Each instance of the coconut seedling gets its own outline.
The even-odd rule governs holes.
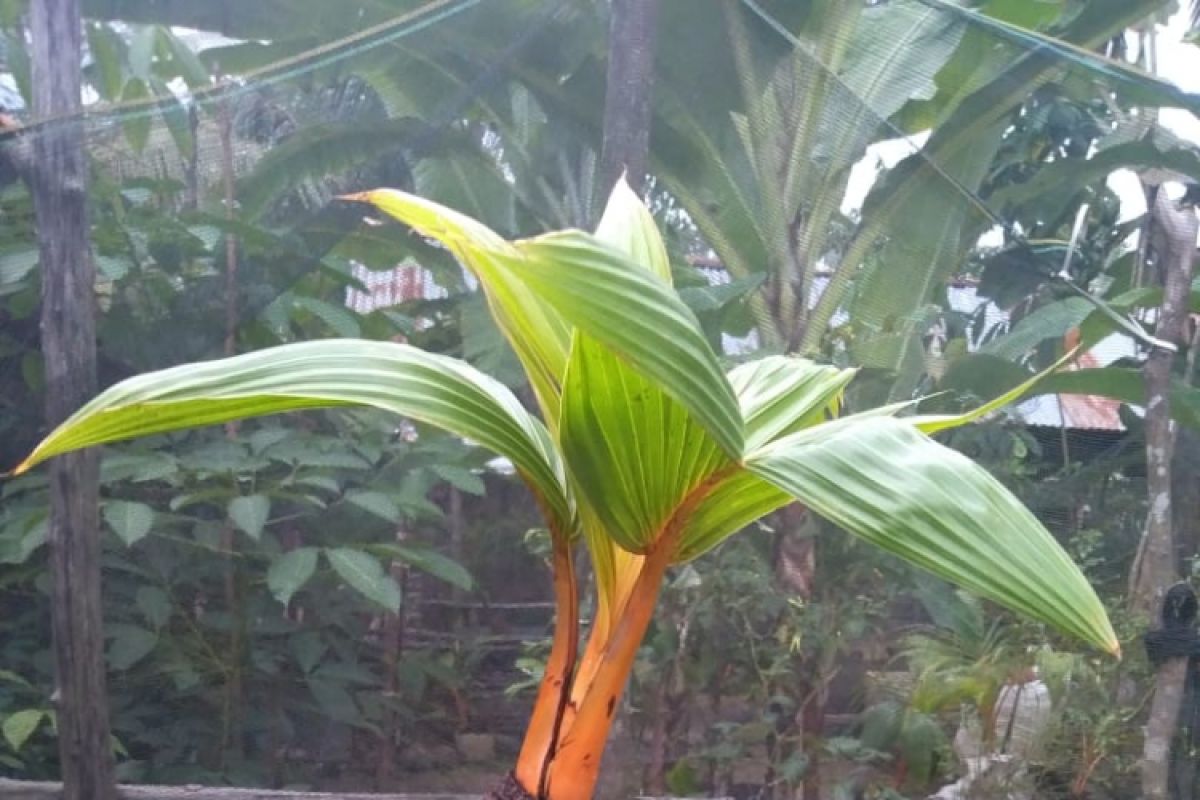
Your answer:
[[[618,184],[595,234],[571,230],[511,242],[459,212],[403,192],[380,189],[346,198],[372,205],[444,247],[477,276],[492,314],[526,370],[540,413],[530,412],[505,386],[461,361],[398,343],[338,339],[286,345],[235,357],[180,366],[124,380],[103,392],[50,434],[14,472],[70,450],[151,434],[300,409],[357,406],[380,408],[448,430],[508,458],[536,500],[551,536],[556,618],[552,646],[516,766],[496,790],[496,796],[586,800],[593,794],[608,734],[665,576],[672,566],[699,556],[784,504],[799,502],[845,531],[991,600],[1115,654],[1119,647],[1102,605],[1080,571],[1029,511],[980,466],[929,438],[937,430],[967,423],[1017,396],[1021,388],[968,415],[935,417],[909,414],[906,405],[838,418],[843,392],[855,372],[787,356],[771,356],[724,371],[693,315],[674,290],[666,251],[649,211],[623,182]],[[597,596],[586,645],[581,647],[577,560],[586,550],[595,576]]]

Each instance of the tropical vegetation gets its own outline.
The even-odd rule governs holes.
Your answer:
[[[86,1],[90,210],[98,276],[100,385],[177,364],[234,355],[276,388],[292,377],[265,348],[285,344],[302,364],[382,364],[462,379],[440,414],[464,399],[506,407],[500,428],[439,431],[415,409],[430,396],[359,395],[327,412],[335,387],[313,385],[287,414],[112,444],[103,450],[101,509],[109,693],[122,780],[287,787],[475,790],[455,738],[536,706],[525,744],[497,732],[495,774],[513,757],[528,789],[549,781],[548,758],[591,694],[587,687],[635,591],[678,495],[733,464],[745,467],[699,506],[665,575],[615,716],[608,794],[921,794],[958,777],[951,736],[990,717],[1003,683],[1037,666],[1054,700],[1054,741],[1030,767],[1048,798],[1134,794],[1150,675],[1138,641],[1146,622],[1127,610],[1127,578],[1147,511],[1143,369],[1164,292],[1156,254],[1143,246],[1149,225],[1105,179],[1128,168],[1150,181],[1200,178],[1195,149],[1158,122],[1158,108],[1195,109],[1195,99],[1139,70],[1153,68],[1150,32],[1169,2],[741,2],[701,15],[688,0],[661,0],[646,200],[665,241],[635,254],[612,229],[540,237],[543,230],[594,229],[608,188],[598,178],[608,3],[480,4],[356,3],[175,4]],[[936,461],[956,451],[993,476],[1052,532],[1102,598],[1126,655],[1119,663],[1046,626],[967,599],[855,534],[840,493],[793,504],[792,448],[842,458],[841,442],[896,435]],[[0,773],[29,779],[58,776],[47,613],[46,479],[35,469],[0,485],[0,727]],[[16,465],[45,435],[38,323],[40,277],[29,194],[19,181],[0,192],[0,467]],[[606,318],[567,316],[547,277],[580,257],[631,281],[653,266],[681,339],[657,359],[611,356],[640,342],[600,338]],[[1183,341],[1172,363],[1171,413],[1180,425],[1174,508],[1179,575],[1193,571],[1197,408],[1194,347]],[[952,419],[1014,389],[1106,395],[1114,429],[1047,428],[1008,410],[934,432],[915,410]],[[663,474],[637,424],[589,416],[644,384],[698,449]],[[412,194],[471,215],[499,236],[451,216],[485,241],[381,222],[378,211],[334,197],[384,184],[410,193],[370,195],[414,224]],[[346,300],[401,262],[435,289],[360,314]],[[30,102],[23,2],[0,3],[6,74]],[[1137,344],[1118,362],[1034,376],[1117,331]],[[877,152],[903,150],[850,205]],[[117,413],[87,435],[125,435],[138,427]],[[759,384],[779,389],[780,408],[746,407]],[[753,430],[812,402],[802,426]],[[558,594],[557,622],[519,619]],[[489,619],[479,641],[449,609]],[[551,690],[574,647],[570,694]],[[598,753],[599,726],[571,758]],[[352,36],[307,62],[314,45]],[[512,681],[501,708],[494,681]]]
[[[18,476],[47,458],[79,448],[265,414],[320,407],[359,406],[394,411],[472,440],[510,459],[542,508],[553,544],[556,632],[514,778],[531,797],[588,798],[593,794],[607,734],[669,566],[699,556],[756,519],[796,499],[847,530],[915,564],[1116,655],[1120,648],[1105,611],[1083,575],[1035,518],[984,470],[924,435],[971,421],[977,416],[895,416],[901,407],[836,419],[842,392],[854,373],[784,356],[746,363],[725,376],[691,312],[672,290],[664,245],[646,208],[623,184],[617,186],[594,238],[573,230],[509,243],[470,218],[412,195],[383,189],[347,198],[369,202],[445,246],[479,278],[493,314],[525,367],[543,414],[540,423],[505,388],[465,364],[400,344],[331,340],[283,346],[219,361],[180,366],[121,381],[97,397],[44,439],[14,471]],[[597,578],[597,604],[588,644],[579,648],[579,597],[572,542],[586,541]]]

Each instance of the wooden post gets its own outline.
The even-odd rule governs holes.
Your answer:
[[[33,133],[33,159],[28,177],[35,206],[42,281],[41,333],[45,367],[48,423],[56,425],[96,393],[96,366],[94,268],[89,248],[86,183],[87,173],[81,113],[81,20],[79,0],[33,0],[30,11],[34,113],[46,122]],[[107,701],[100,587],[100,550],[98,520],[98,458],[94,451],[57,457],[51,465],[49,535],[52,579],[52,628],[58,699],[57,720],[64,800],[111,800],[115,795]]]
[[[658,9],[658,0],[612,0],[601,162],[598,186],[601,210],[609,193],[624,170],[633,191],[641,193],[647,166],[652,106],[651,102]]]

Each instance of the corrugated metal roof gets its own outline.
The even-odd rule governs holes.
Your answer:
[[[1113,431],[1124,431],[1125,427],[1121,421],[1119,411],[1122,404],[1116,400],[1098,396],[1061,394],[1037,396],[1019,404],[1014,411],[1025,423],[1038,426]],[[1009,322],[1009,313],[978,296],[975,286],[955,285],[948,288],[947,297],[952,310],[968,314],[981,311],[984,315],[983,334]],[[1137,356],[1137,348],[1133,339],[1127,336],[1112,334],[1099,342],[1090,350],[1082,355],[1068,369],[1105,367],[1121,359]],[[981,345],[981,341],[968,341],[968,351],[975,352]]]
[[[391,270],[373,271],[360,264],[352,264],[351,275],[366,287],[365,291],[355,288],[348,288],[345,301],[347,307],[361,314],[367,314],[380,309],[393,307],[409,301],[443,299],[448,297],[448,292],[435,281],[432,273],[415,262],[408,261]]]

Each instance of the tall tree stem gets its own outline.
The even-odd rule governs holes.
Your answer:
[[[1155,616],[1167,589],[1177,578],[1172,506],[1172,462],[1176,434],[1170,411],[1170,391],[1176,351],[1161,347],[1151,353],[1144,368],[1146,391],[1145,433],[1147,452],[1147,485],[1149,505],[1144,531],[1130,576],[1130,598],[1133,608],[1149,619]],[[1188,311],[1199,224],[1195,212],[1172,202],[1162,187],[1152,193],[1149,233],[1156,266],[1162,277],[1164,292],[1155,337],[1178,347],[1183,344]],[[1182,700],[1187,663],[1187,658],[1171,658],[1161,665],[1156,676],[1155,692],[1145,730],[1142,766],[1142,795],[1145,800],[1168,800],[1170,751]]]
[[[639,193],[643,190],[649,146],[655,41],[657,32],[658,0],[612,0],[600,174],[597,188],[605,198],[623,172],[634,191]]]

